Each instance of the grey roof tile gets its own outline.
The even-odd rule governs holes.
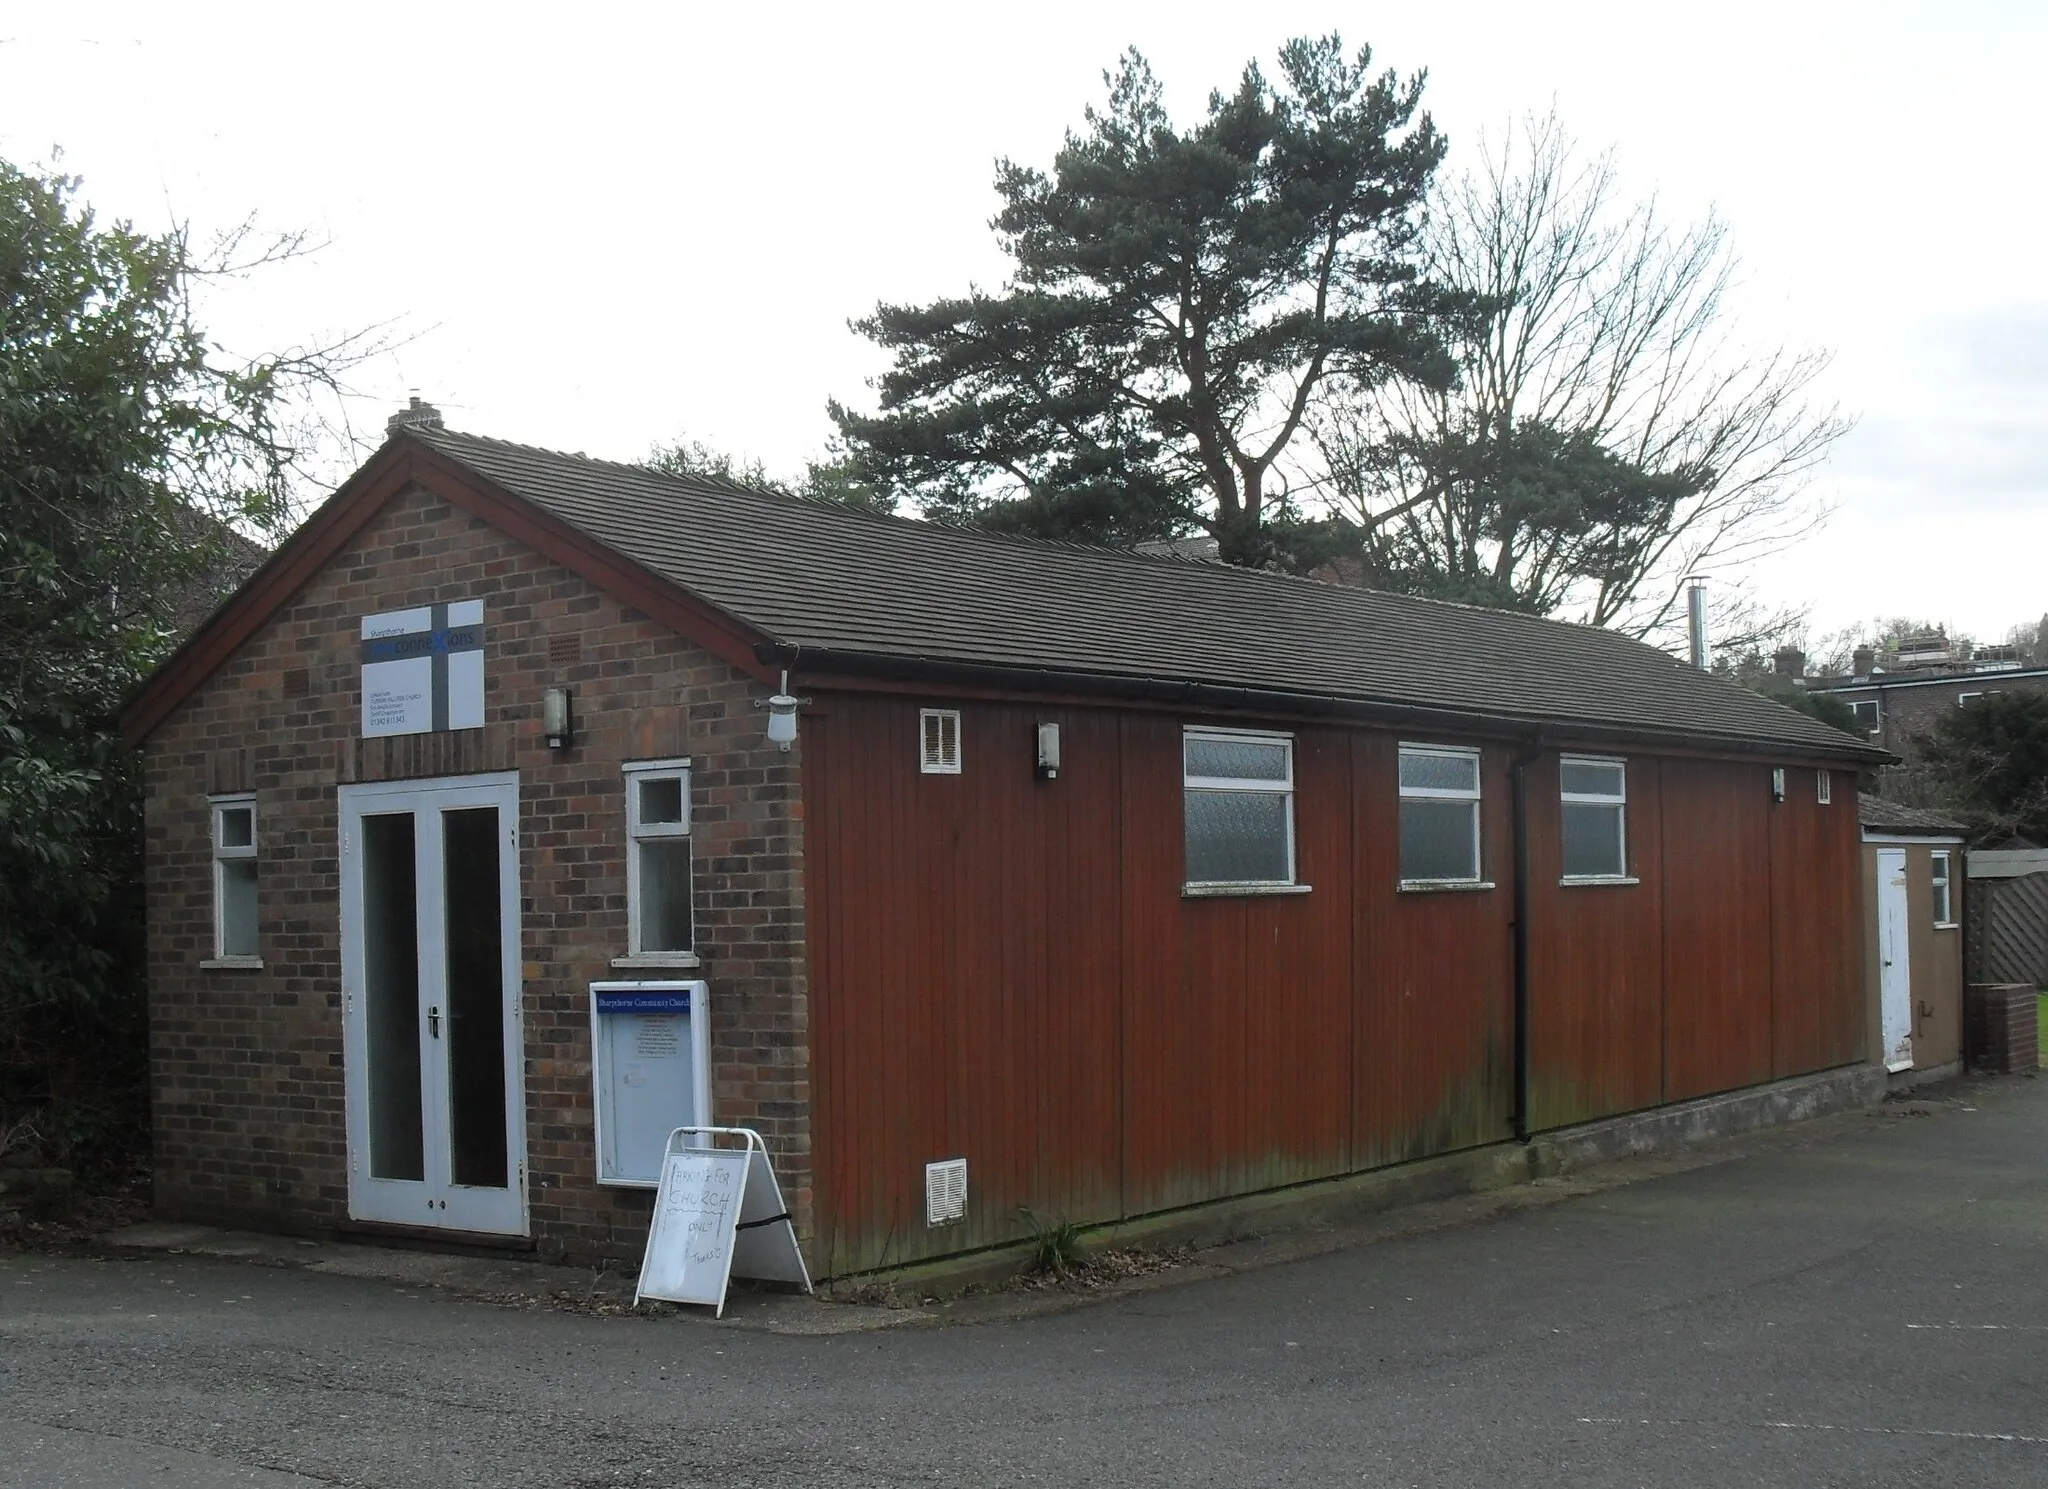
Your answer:
[[[1902,805],[1877,796],[1866,794],[1859,799],[1859,823],[1865,827],[1897,832],[1957,836],[1967,832],[1966,825],[1936,811]]]
[[[417,439],[781,643],[815,651],[1238,687],[1511,721],[1551,721],[1715,744],[1775,745],[1850,759],[1889,758],[1860,740],[1612,631],[1505,612],[1132,552],[1012,537],[904,519],[441,430],[411,428],[392,437]]]

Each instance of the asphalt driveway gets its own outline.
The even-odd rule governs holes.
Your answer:
[[[2048,1079],[1972,1082],[1943,1099],[1830,1122],[1748,1156],[1467,1224],[1048,1314],[972,1325],[791,1338],[679,1318],[602,1318],[496,1307],[427,1288],[203,1259],[0,1258],[0,1486],[801,1485],[2048,1485]]]

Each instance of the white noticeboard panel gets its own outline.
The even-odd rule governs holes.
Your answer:
[[[761,1137],[749,1129],[680,1128],[670,1135],[663,1158],[659,1187],[635,1297],[713,1306],[721,1317],[730,1278],[734,1275],[795,1283],[808,1293],[812,1286]],[[744,1148],[703,1146],[718,1138],[744,1140]]]
[[[361,620],[361,736],[366,738],[483,727],[484,722],[483,601],[468,600],[366,616]]]
[[[707,986],[702,980],[598,982],[591,984],[592,1064],[597,1144],[597,1180],[604,1185],[651,1188],[660,1181],[664,1151],[671,1133],[679,1127],[707,1127],[711,1122]]]

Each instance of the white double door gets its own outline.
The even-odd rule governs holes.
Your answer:
[[[351,1217],[363,1220],[491,1234],[528,1234],[524,1168],[524,1107],[520,988],[516,773],[345,786],[340,789],[342,980]]]

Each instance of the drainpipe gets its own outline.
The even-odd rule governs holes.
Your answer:
[[[1527,769],[1541,758],[1541,751],[1533,746],[1515,758],[1511,766],[1512,829],[1514,874],[1513,901],[1513,996],[1514,1074],[1512,1128],[1515,1140],[1525,1144],[1530,1141],[1529,994],[1529,937],[1528,932],[1530,860],[1527,803]]]

